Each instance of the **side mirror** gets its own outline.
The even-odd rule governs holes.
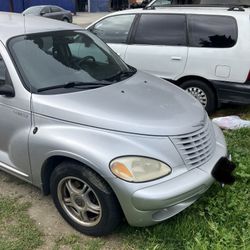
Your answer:
[[[40,14],[42,16],[46,14],[46,12],[45,11],[41,11]]]
[[[13,97],[15,96],[15,92],[13,87],[11,86],[13,85],[4,84],[2,85],[0,85],[0,95],[2,95],[8,97]]]

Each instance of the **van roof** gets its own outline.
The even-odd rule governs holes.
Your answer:
[[[52,20],[47,18],[34,16],[30,15],[24,16],[23,14],[19,14],[6,12],[0,12],[0,41],[2,41],[5,45],[9,38],[25,34],[31,33],[35,33],[51,31],[68,30],[83,29],[79,27],[79,26],[60,21]]]
[[[117,12],[110,14],[111,15],[123,14],[128,13],[176,13],[193,14],[197,14],[218,15],[228,15],[233,16],[248,15],[249,17],[250,9],[250,8],[244,8],[244,11],[236,11],[238,10],[229,11],[229,7],[220,6],[216,7],[192,6],[175,6],[171,5],[168,7],[159,7],[144,9],[135,9],[125,10]]]

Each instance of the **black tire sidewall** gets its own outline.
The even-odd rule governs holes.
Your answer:
[[[121,214],[119,205],[117,200],[114,194],[110,188],[106,186],[105,188],[100,186],[100,184],[94,184],[97,180],[101,183],[103,183],[103,180],[91,170],[82,166],[77,165],[70,163],[68,164],[60,164],[52,173],[50,185],[51,193],[55,205],[59,212],[66,221],[77,230],[87,235],[95,236],[99,236],[106,235],[110,233],[120,224],[121,218]],[[87,183],[94,191],[98,197],[102,210],[102,215],[99,223],[93,227],[89,227],[81,225],[76,222],[70,218],[62,207],[59,201],[57,192],[57,188],[60,181],[64,178],[70,176],[75,177],[80,179]],[[88,179],[95,179],[92,182]]]
[[[69,23],[69,19],[65,17],[61,20],[68,23]]]
[[[210,114],[215,111],[216,106],[216,102],[215,95],[213,91],[210,86],[206,83],[202,81],[198,80],[187,80],[179,86],[185,90],[191,87],[196,87],[201,89],[206,94],[207,100],[207,104],[205,108],[208,113]]]

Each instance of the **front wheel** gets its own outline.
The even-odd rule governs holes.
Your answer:
[[[208,84],[199,80],[188,80],[181,84],[180,87],[187,91],[190,94],[196,98],[203,106],[210,115],[215,110],[216,106],[215,94]]]
[[[114,194],[108,185],[93,171],[83,166],[72,162],[63,162],[53,171],[50,184],[51,188],[51,193],[56,207],[64,219],[77,230],[85,234],[93,236],[102,236],[111,233],[119,224],[121,220],[121,214],[118,202]]]

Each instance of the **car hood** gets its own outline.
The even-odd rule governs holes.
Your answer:
[[[199,125],[206,115],[203,108],[198,101],[176,86],[166,81],[143,72],[138,71],[135,75],[121,82],[95,89],[74,92],[63,94],[43,95],[33,94],[32,98],[33,112],[37,114],[68,122],[110,130],[146,135],[164,136],[182,134],[188,133],[197,130],[197,125]]]

